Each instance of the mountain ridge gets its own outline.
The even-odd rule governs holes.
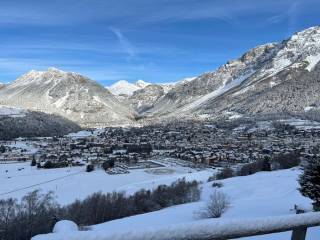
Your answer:
[[[71,72],[65,72],[55,68],[50,68],[46,71],[31,71],[21,76],[15,81],[0,88],[0,104],[57,113],[82,125],[95,126],[102,126],[128,124],[135,124],[137,119],[148,119],[153,120],[165,118],[181,119],[205,116],[213,118],[233,115],[242,116],[263,113],[290,111],[320,110],[319,94],[320,78],[319,64],[320,60],[320,27],[316,26],[296,33],[281,42],[264,44],[251,49],[238,58],[230,61],[213,71],[206,72],[197,77],[168,84],[152,84],[139,80],[134,84],[124,81],[116,83],[113,94],[110,91],[112,87],[106,88],[92,80],[79,74]]]
[[[122,104],[106,89],[95,81],[76,73],[59,70],[55,68],[50,68],[46,71],[31,71],[23,75],[13,82],[0,89],[0,103],[4,105],[58,114],[63,116],[84,126],[88,123],[93,126],[130,123],[134,118],[134,113],[126,106]]]
[[[203,113],[215,116],[222,113],[223,111],[232,110],[232,105],[236,105],[237,110],[242,110],[243,114],[255,112],[264,112],[264,108],[256,111],[243,111],[243,106],[239,106],[236,102],[231,96],[225,97],[232,92],[238,97],[243,97],[250,92],[254,95],[258,93],[253,88],[266,90],[282,83],[280,77],[284,70],[292,73],[290,77],[292,78],[296,71],[302,72],[309,69],[313,72],[320,58],[320,27],[316,26],[302,31],[279,43],[265,44],[254,48],[248,51],[239,58],[228,62],[214,71],[205,73],[192,81],[173,89],[156,104],[154,108],[146,114],[146,117],[152,117],[166,115],[171,116],[175,115],[184,116],[195,114],[199,115]],[[223,97],[228,98],[228,102],[219,102],[215,103],[215,99]],[[283,109],[290,110],[291,106],[290,104]],[[315,78],[319,78],[316,74]],[[305,76],[301,75],[302,79]],[[298,108],[293,109],[298,111]]]

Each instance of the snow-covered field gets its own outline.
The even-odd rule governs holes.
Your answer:
[[[35,167],[31,167],[29,163],[16,163],[12,164],[0,164],[0,198],[7,198],[11,197],[19,199],[27,193],[37,189],[41,189],[44,193],[48,191],[54,191],[59,203],[64,204],[72,203],[76,199],[83,199],[93,193],[101,191],[103,192],[124,191],[130,194],[142,188],[152,188],[162,184],[169,184],[178,179],[184,177],[188,180],[198,179],[205,181],[213,174],[211,170],[197,171],[186,167],[169,165],[159,169],[166,169],[162,175],[157,172],[147,171],[143,169],[131,170],[129,174],[111,175],[106,174],[103,170],[99,169],[89,173],[85,172],[85,167],[78,167],[54,169],[41,169],[39,170]]]
[[[261,217],[272,217],[295,214],[293,210],[294,203],[307,209],[311,207],[310,200],[302,196],[297,189],[298,187],[297,179],[300,173],[299,169],[291,169],[272,172],[262,172],[249,176],[232,178],[221,181],[223,186],[220,190],[226,193],[229,197],[231,204],[230,209],[223,215],[222,220],[237,220],[254,218]],[[214,190],[211,183],[205,183],[203,187],[201,201],[172,207],[154,212],[130,217],[112,221],[97,225],[92,226],[92,234],[96,240],[103,239],[102,236],[109,236],[116,232],[127,231],[134,233],[151,229],[159,227],[172,226],[176,224],[189,224],[199,220],[196,213],[202,208],[210,195]],[[291,233],[287,232],[285,233],[273,234],[242,239],[267,240],[281,240],[290,239]],[[40,240],[47,239],[59,240],[67,239],[69,234],[55,234],[40,236],[34,239]],[[319,239],[320,233],[320,228],[313,228],[308,231],[307,239],[312,240]],[[71,236],[77,236],[74,231]],[[202,173],[197,176],[203,178]],[[216,219],[217,223],[222,219]],[[85,233],[90,235],[90,231]],[[140,181],[140,187],[143,185]]]
[[[215,189],[206,180],[213,174],[213,170],[198,171],[173,164],[169,164],[158,171],[147,171],[143,169],[131,170],[130,174],[110,175],[99,169],[90,173],[86,173],[83,167],[79,167],[43,170],[39,170],[28,163],[15,163],[13,164],[0,164],[0,198],[20,198],[27,193],[36,189],[41,189],[44,193],[51,190],[55,192],[58,202],[62,204],[67,204],[77,199],[82,199],[95,192],[125,191],[129,194],[143,188],[152,188],[160,184],[168,184],[179,178],[185,177],[189,180],[197,179],[204,182],[202,192],[201,201],[172,207],[150,213],[129,217],[92,226],[95,235],[108,235],[124,230],[150,229],[155,226],[160,227],[174,226],[176,224],[188,224],[199,220],[197,212],[203,208],[210,195]],[[299,194],[297,179],[300,173],[298,168],[271,172],[263,172],[244,177],[238,177],[222,180],[223,187],[219,189],[227,194],[232,205],[223,216],[222,220],[235,220],[265,217],[271,217],[295,214],[293,208],[295,204],[307,209],[311,209],[311,201]],[[273,240],[290,239],[290,232],[288,232],[244,239]],[[315,240],[320,234],[320,228],[313,228],[308,231],[308,240]],[[53,234],[47,239],[61,240],[66,235]],[[214,221],[222,221],[218,219]]]

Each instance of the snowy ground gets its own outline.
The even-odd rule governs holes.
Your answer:
[[[27,193],[34,190],[39,189],[45,192],[50,191],[54,191],[59,203],[64,204],[72,203],[76,199],[83,199],[90,194],[100,191],[105,192],[120,191],[124,191],[130,194],[142,188],[153,188],[160,184],[168,184],[180,178],[184,177],[191,180],[196,179],[205,181],[213,174],[212,170],[197,171],[190,168],[175,165],[173,168],[171,165],[158,169],[163,169],[159,175],[159,172],[147,171],[143,169],[131,170],[129,174],[111,175],[106,174],[103,170],[99,169],[95,171],[88,173],[84,171],[84,167],[78,167],[54,169],[43,169],[39,170],[35,167],[31,167],[29,163],[16,163],[12,164],[0,164],[0,198],[7,198],[11,197],[19,199]]]
[[[3,144],[6,146],[8,146],[12,148],[20,149],[24,151],[24,153],[28,153],[32,154],[37,152],[38,150],[38,148],[33,147],[32,142],[28,141],[22,141],[16,140],[14,141],[8,141],[7,144]]]
[[[299,169],[291,169],[272,172],[264,172],[249,176],[231,178],[222,181],[223,187],[219,189],[224,192],[229,196],[231,203],[231,208],[223,215],[222,220],[232,219],[236,220],[260,217],[272,217],[286,215],[295,214],[292,210],[295,203],[306,208],[310,208],[310,200],[301,196],[297,189],[298,187],[297,179],[300,173]],[[196,213],[203,207],[209,196],[214,190],[210,183],[204,183],[203,192],[200,202],[192,203],[176,206],[150,213],[130,217],[112,221],[97,225],[92,226],[93,234],[100,240],[99,235],[109,236],[113,233],[125,230],[134,232],[140,229],[147,230],[153,227],[171,226],[177,224],[187,224],[199,220]],[[242,239],[263,240],[281,240],[290,239],[290,232],[254,237]],[[320,228],[309,229],[307,239],[312,240],[319,239],[320,233]],[[40,237],[36,239],[52,239],[56,240],[64,239],[61,234],[49,235],[44,238]],[[222,221],[217,218],[217,222]]]
[[[27,112],[28,111],[19,108],[15,108],[6,106],[0,105],[0,116],[4,116],[17,117],[24,117]]]
[[[305,120],[293,118],[292,119],[282,120],[281,122],[288,124],[292,126],[294,126],[298,129],[302,129],[306,130],[311,129],[320,129],[320,125],[319,122],[309,120]]]

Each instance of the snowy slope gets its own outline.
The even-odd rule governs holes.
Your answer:
[[[308,71],[311,71],[316,65],[320,60],[320,54],[316,55],[315,56],[313,55],[307,57],[306,60],[307,60],[309,64],[306,68]]]
[[[249,73],[242,75],[228,83],[226,82],[224,82],[222,86],[215,90],[203,96],[187,105],[182,108],[182,111],[185,111],[193,109],[198,107],[202,104],[209,100],[217,97],[223,94],[231,89],[236,87],[238,86],[244,81],[251,76],[254,72],[249,72]]]
[[[236,221],[243,222],[242,218],[247,220],[263,217],[277,217],[285,215],[289,215],[296,216],[292,210],[295,203],[306,208],[311,208],[310,200],[301,196],[297,189],[298,185],[297,181],[300,171],[296,169],[278,171],[258,173],[250,176],[230,178],[222,181],[224,186],[220,190],[224,192],[228,195],[231,202],[231,207],[222,218],[214,220],[218,223],[222,221]],[[103,236],[109,236],[114,233],[126,231],[133,236],[141,231],[153,230],[157,228],[168,227],[173,230],[175,226],[183,226],[180,224],[191,224],[190,227],[197,224],[199,220],[197,213],[203,207],[209,196],[214,190],[210,183],[206,183],[203,189],[203,193],[200,202],[186,204],[176,206],[150,213],[130,217],[112,221],[97,225],[92,226],[92,232],[82,233],[89,237],[92,236],[97,240],[104,239]],[[290,239],[290,232],[275,234],[243,239],[266,240]],[[36,237],[33,240],[63,240],[68,238],[65,235],[53,234]],[[307,240],[315,240],[320,233],[320,228],[313,228],[309,230]],[[72,236],[77,236],[75,232]]]

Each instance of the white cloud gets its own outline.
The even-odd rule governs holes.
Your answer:
[[[118,40],[120,45],[125,51],[129,56],[130,57],[134,57],[136,54],[135,50],[131,43],[122,33],[119,29],[112,27],[110,27],[110,30],[114,33]]]

